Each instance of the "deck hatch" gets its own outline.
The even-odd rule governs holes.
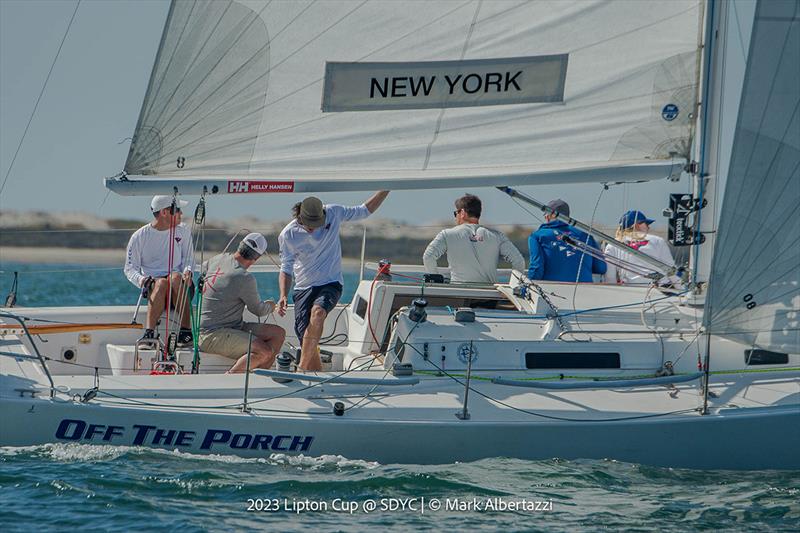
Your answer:
[[[744,351],[744,357],[746,365],[761,365],[784,364],[788,364],[789,361],[787,353],[783,353],[760,349],[749,349]]]
[[[527,369],[597,369],[620,368],[620,354],[615,352],[610,353],[606,352],[536,352],[536,353],[525,353],[525,363]]]

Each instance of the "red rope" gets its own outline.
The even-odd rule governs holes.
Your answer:
[[[175,201],[173,200],[171,212],[169,235],[169,252],[168,263],[167,286],[168,291],[166,303],[166,328],[165,333],[166,337],[166,341],[164,345],[163,358],[165,362],[168,358],[170,319],[171,293],[171,276],[174,263],[174,251],[176,227],[175,224],[176,217],[175,208]]]

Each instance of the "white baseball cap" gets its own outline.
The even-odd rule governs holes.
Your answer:
[[[152,198],[151,204],[151,209],[154,213],[171,206],[173,201],[173,196],[169,195],[157,195]],[[182,208],[188,205],[187,201],[176,199],[176,207]]]
[[[252,249],[261,256],[266,252],[267,248],[267,241],[265,237],[260,233],[255,233],[250,233],[245,236],[242,242]]]

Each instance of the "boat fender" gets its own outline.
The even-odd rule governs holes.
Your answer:
[[[419,323],[426,321],[426,313],[425,309],[428,304],[424,298],[418,298],[412,301],[413,307],[409,311],[408,316],[411,321]]]
[[[472,308],[468,307],[461,307],[456,310],[455,315],[455,321],[459,323],[466,323],[475,322],[475,312]]]
[[[293,360],[292,354],[286,352],[282,352],[277,358],[277,370],[284,372],[292,372],[291,367]],[[287,383],[293,381],[292,379],[274,377],[273,380],[278,383]]]
[[[345,408],[344,404],[341,402],[335,402],[333,409],[333,413],[337,416],[341,416],[344,414]]]
[[[413,375],[413,365],[409,363],[394,363],[392,367],[392,375],[396,377],[400,377],[409,376]]]

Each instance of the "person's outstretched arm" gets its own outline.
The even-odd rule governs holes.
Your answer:
[[[377,192],[367,200],[364,204],[369,212],[371,214],[375,212],[380,206],[388,195],[390,191],[386,190]]]

